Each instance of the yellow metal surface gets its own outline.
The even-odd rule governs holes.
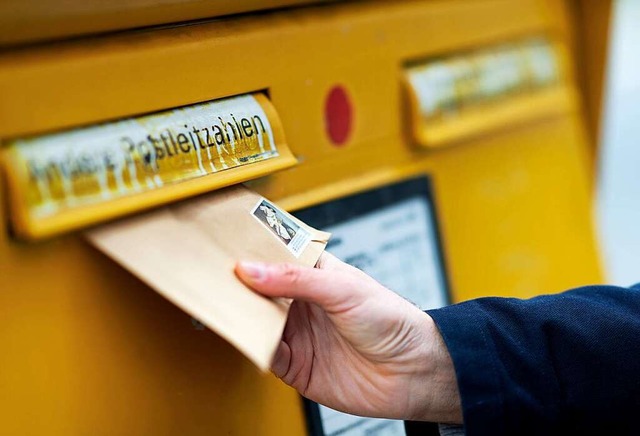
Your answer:
[[[107,1],[95,0],[69,1],[47,0],[1,0],[0,5],[0,46],[39,42],[45,40],[155,25],[183,22],[189,20],[208,19],[227,15],[302,5],[306,3],[317,3],[328,0],[244,0],[222,1],[196,0],[111,0]]]
[[[592,172],[591,183],[591,190],[595,187],[597,164],[596,160],[598,144],[601,135],[602,107],[606,78],[606,65],[612,22],[613,0],[569,0],[563,1],[545,0],[542,4],[548,19],[553,22],[566,36],[567,45],[571,54],[569,61],[574,65],[576,83],[580,89],[583,115],[588,134],[590,167]]]
[[[456,301],[483,295],[508,295],[526,297],[602,280],[592,233],[586,129],[572,76],[563,88],[569,104],[542,117],[458,142],[455,146],[427,151],[411,141],[402,84],[402,69],[407,61],[479,47],[528,35],[545,35],[565,45],[569,26],[549,13],[548,3],[535,0],[452,0],[339,3],[331,7],[309,8],[145,33],[136,33],[5,52],[0,57],[0,137],[6,139],[57,130],[264,89],[278,111],[289,145],[301,164],[251,182],[252,187],[292,210],[422,173],[431,175],[452,289]],[[76,233],[37,243],[19,243],[6,230],[0,232],[0,416],[0,434],[143,434],[300,435],[306,433],[298,396],[273,377],[261,375],[223,340],[194,326],[190,318],[84,242]],[[324,104],[327,93],[336,83],[346,87],[351,98],[355,123],[346,145],[333,147],[324,130]],[[0,202],[2,223],[7,223],[6,187],[2,185]]]
[[[609,37],[612,26],[612,18],[613,0],[592,1],[588,0],[573,0],[570,4],[574,26],[576,59],[575,57],[576,69],[579,73],[577,78],[583,90],[585,117],[591,140],[592,150],[593,171],[596,172],[596,159],[601,132],[601,126],[605,86],[606,82],[606,62],[609,51]]]

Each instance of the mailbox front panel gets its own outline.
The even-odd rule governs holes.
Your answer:
[[[571,66],[571,16],[563,1],[453,0],[448,1],[379,1],[339,2],[262,14],[251,14],[172,28],[163,28],[5,50],[0,56],[0,136],[4,151],[13,140],[129,118],[258,91],[264,92],[277,112],[290,150],[299,164],[249,181],[247,185],[291,211],[425,175],[431,180],[440,227],[442,245],[454,302],[485,295],[530,296],[602,281],[592,230],[588,149],[579,90]],[[235,350],[86,243],[79,230],[38,242],[21,242],[12,232],[7,167],[3,168],[0,185],[0,346],[0,434],[176,434],[299,435],[307,432],[299,396],[272,376],[261,374]],[[501,103],[518,106],[519,122],[479,127],[453,110],[447,128],[465,130],[465,136],[441,136],[437,148],[417,142],[405,77],[407,66],[433,59],[449,59],[500,45],[541,37],[552,42],[563,63],[563,80],[528,113],[531,96],[511,95],[495,101],[494,111],[505,110]],[[182,192],[161,202],[180,201]]]

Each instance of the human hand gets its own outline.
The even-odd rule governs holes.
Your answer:
[[[240,279],[259,293],[271,297],[284,297],[293,299],[283,337],[272,365],[273,373],[308,398],[332,408],[353,414],[367,416],[458,423],[462,421],[460,402],[452,361],[433,320],[419,309],[357,269],[342,262],[328,253],[324,253],[315,268],[286,264],[272,264],[241,262],[236,265],[236,272]]]

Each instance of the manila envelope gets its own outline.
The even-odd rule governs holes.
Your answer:
[[[313,229],[245,187],[237,185],[147,213],[111,223],[89,230],[86,235],[94,245],[141,279],[163,296],[224,338],[243,353],[263,371],[268,369],[281,339],[290,304],[290,300],[266,298],[256,293],[242,283],[234,274],[234,265],[239,259],[272,262],[288,262],[314,267],[324,249],[331,234]]]

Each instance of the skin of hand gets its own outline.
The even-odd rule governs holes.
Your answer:
[[[324,253],[315,268],[286,264],[239,262],[235,271],[239,278],[257,292],[269,297],[284,297],[293,299],[284,333],[272,365],[274,374],[307,398],[337,410],[364,416],[456,423],[462,423],[460,400],[452,361],[434,322],[429,316],[361,271],[342,262],[328,253]]]

